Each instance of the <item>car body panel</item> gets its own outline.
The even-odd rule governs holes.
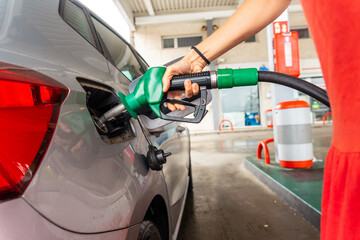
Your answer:
[[[46,240],[50,239],[55,240],[66,240],[70,239],[77,240],[99,240],[106,239],[110,240],[129,239],[133,239],[137,237],[140,225],[135,225],[131,227],[115,231],[99,233],[100,234],[82,234],[68,231],[52,223],[42,216],[21,198],[7,202],[6,204],[0,204],[0,212],[2,213],[0,216],[0,233],[1,239],[29,239]]]
[[[135,236],[149,206],[155,196],[162,196],[166,205],[171,236],[181,214],[178,202],[182,202],[186,190],[188,159],[183,151],[188,151],[175,129],[170,127],[163,134],[172,135],[160,142],[134,119],[130,120],[136,136],[132,140],[111,144],[105,143],[97,132],[86,104],[86,93],[76,78],[80,78],[101,83],[127,95],[129,82],[104,56],[65,22],[58,14],[59,0],[0,0],[0,6],[6,5],[6,11],[0,11],[0,49],[0,62],[5,62],[38,71],[62,83],[69,89],[69,93],[61,107],[59,118],[52,140],[37,171],[21,199],[0,202],[1,215],[0,220],[0,239],[21,239],[26,229],[31,233],[27,238],[42,239],[122,239]],[[148,140],[166,152],[170,151],[173,155],[169,157],[163,171],[154,171],[147,169],[146,156],[148,148]],[[23,231],[16,232],[16,221],[23,222],[25,227]],[[6,219],[12,220],[5,224]]]
[[[155,144],[155,146],[162,149],[166,152],[170,152],[173,154],[167,159],[167,163],[163,165],[163,170],[165,178],[171,210],[172,216],[176,216],[172,221],[171,228],[174,230],[177,223],[176,218],[177,220],[180,213],[182,200],[184,196],[184,189],[186,189],[187,181],[188,169],[187,162],[182,160],[184,156],[184,151],[186,151],[187,146],[182,143],[180,137],[180,133],[176,131],[176,126],[180,125],[177,123],[172,123],[164,127],[164,131],[157,134],[158,136],[152,135],[151,139]]]

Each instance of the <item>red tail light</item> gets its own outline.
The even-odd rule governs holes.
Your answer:
[[[22,193],[31,179],[47,149],[57,122],[60,106],[66,96],[68,91],[63,85],[48,77],[32,70],[7,65],[0,63],[0,69],[7,69],[5,70],[0,70],[0,169],[0,199],[16,197]]]

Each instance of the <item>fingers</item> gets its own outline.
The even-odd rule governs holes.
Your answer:
[[[188,58],[182,58],[181,60],[175,63],[168,67],[167,68],[164,74],[162,79],[163,85],[163,92],[169,91],[168,90],[170,86],[170,82],[172,78],[174,75],[178,75],[185,74],[193,72],[191,63]]]
[[[179,110],[183,111],[187,108],[185,106],[180,104],[174,103],[167,103],[167,106],[171,112],[172,111]],[[172,91],[168,93],[168,98],[171,98],[181,100],[182,92],[183,91]]]
[[[167,92],[169,90],[170,86],[170,82],[173,76],[175,75],[179,75],[194,72],[194,68],[193,70],[192,67],[191,63],[187,58],[183,58],[178,62],[168,67],[167,68],[164,74],[162,79],[163,87],[163,92]],[[191,84],[191,80],[186,80],[184,83],[185,94],[186,98],[190,98],[194,95],[197,95],[199,91],[199,87],[198,84]],[[187,108],[183,105],[175,103],[167,103],[167,107],[172,111],[178,110],[182,110],[182,111],[186,109]],[[168,93],[168,97],[171,98],[177,99],[181,99],[183,92],[181,91],[173,91]],[[198,68],[195,64],[196,72],[201,72],[202,68]]]
[[[175,105],[171,103],[168,102],[166,103],[169,110],[171,111],[175,111],[176,109]],[[167,96],[169,98],[174,98],[174,92],[169,92]]]
[[[192,85],[190,80],[188,79],[184,81],[185,95],[186,98],[191,98],[193,95]]]
[[[193,95],[198,95],[199,91],[199,85],[197,83],[193,83],[192,86],[192,91]]]
[[[199,92],[199,85],[196,83],[191,84],[191,81],[188,79],[184,81],[185,95],[186,98],[190,98],[193,96],[198,94]],[[183,111],[187,108],[185,106],[180,104],[174,103],[167,103],[167,107],[172,111],[179,110]],[[182,99],[182,96],[183,92],[181,91],[170,91],[167,96],[170,98],[178,99],[178,100]]]
[[[187,98],[191,98],[192,96],[196,96],[199,92],[199,85],[196,83],[191,84],[191,81],[190,80],[186,80],[184,83],[185,91],[185,97]]]
[[[176,109],[181,111],[185,111],[186,107],[183,105],[175,103],[174,106],[175,104]]]
[[[173,91],[174,95],[173,98],[179,100],[181,100],[183,92],[182,94],[182,91]],[[177,103],[174,104],[176,109],[182,111],[183,111],[187,108],[185,106]]]
[[[170,111],[172,111],[172,112],[176,110],[176,109],[175,105],[171,103],[167,103],[167,106]]]
[[[170,87],[170,81],[174,75],[172,67],[171,66],[167,68],[164,74],[162,79],[163,87],[163,92],[167,92]]]

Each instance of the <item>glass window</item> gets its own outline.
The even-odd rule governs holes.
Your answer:
[[[202,36],[185,36],[183,37],[163,37],[162,40],[163,44],[163,48],[174,48],[187,47],[194,46],[198,44],[202,41]]]
[[[5,22],[6,11],[8,6],[8,1],[4,0],[6,1],[0,1],[0,23],[3,23]],[[2,25],[4,24],[0,24]]]
[[[257,86],[250,86],[246,87],[242,87],[229,89],[220,89],[221,107],[223,119],[227,119],[231,121],[235,127],[240,127],[252,125],[261,125],[260,116],[259,99]]]
[[[100,36],[109,52],[112,61],[117,68],[131,81],[139,77],[144,74],[144,71],[134,54],[128,45],[119,37],[115,33],[100,22],[96,19],[92,17],[96,30]]]
[[[143,69],[148,69],[149,67],[149,66],[146,61],[145,61],[141,55],[139,55],[139,54],[135,49],[134,53],[139,61],[140,61],[140,65],[141,63],[143,67]]]
[[[327,106],[315,99],[311,98],[310,99],[311,110],[313,114],[313,122],[317,122],[318,121],[322,122],[323,117],[326,113],[330,112],[330,110]],[[313,77],[315,78],[311,78],[311,82],[315,85],[321,88],[326,90],[326,88],[324,80],[322,77]]]
[[[174,38],[163,38],[163,48],[173,48],[175,47],[174,42]]]
[[[202,41],[202,36],[194,36],[190,37],[178,37],[177,39],[178,43],[178,47],[187,47],[194,46],[198,44]]]
[[[82,36],[89,42],[94,46],[96,45],[86,18],[85,14],[81,8],[75,4],[69,1],[65,1],[63,16],[64,21],[66,22],[72,27]]]
[[[256,35],[253,36],[248,39],[244,41],[246,42],[256,42]]]
[[[309,29],[306,27],[302,28],[295,28],[290,30],[292,31],[296,31],[298,33],[298,37],[299,39],[310,38]]]
[[[298,100],[302,100],[308,102],[310,105],[311,110],[312,114],[312,121],[313,123],[318,122],[322,122],[323,118],[323,116],[329,112],[330,112],[330,109],[325,105],[319,101],[301,92],[294,90],[294,99]],[[323,89],[326,90],[326,88],[324,80],[322,77],[312,77],[314,78],[309,78],[305,80],[309,81],[318,87]]]

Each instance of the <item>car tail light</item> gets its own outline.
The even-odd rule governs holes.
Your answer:
[[[49,144],[55,128],[61,104],[69,91],[63,85],[48,77],[35,71],[18,67],[11,65],[0,63],[0,166],[0,199],[6,199],[16,197],[21,195],[34,174]]]

